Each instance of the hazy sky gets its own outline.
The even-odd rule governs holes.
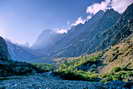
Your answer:
[[[91,5],[95,4],[93,3],[98,3],[103,4],[100,2],[110,1],[108,0],[0,0],[0,35],[13,41],[16,42],[23,44],[23,43],[28,42],[31,44],[35,41],[37,37],[43,30],[48,29],[52,29],[63,28],[67,29],[71,24],[79,18],[79,20],[83,20],[78,17],[85,18],[90,14],[95,14],[91,12],[91,10],[96,9],[94,8],[89,9],[88,7]],[[82,21],[78,21],[81,22],[82,24]],[[90,11],[90,13],[88,13],[89,11]],[[105,7],[101,8],[102,9]],[[105,2],[104,4],[106,4]],[[95,12],[97,12],[96,10]],[[88,11],[87,9],[88,8]]]

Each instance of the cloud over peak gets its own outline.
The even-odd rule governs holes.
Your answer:
[[[75,26],[79,24],[84,24],[86,20],[81,18],[80,16],[75,22],[71,24],[71,26]]]
[[[106,9],[107,9],[111,8],[120,13],[123,13],[129,5],[133,3],[133,0],[107,0],[103,1],[99,3],[95,3],[87,7],[86,12],[86,13],[94,15],[95,14],[99,11],[101,10],[106,11]]]
[[[116,11],[121,14],[122,13],[126,10],[129,5],[133,3],[133,0],[103,0],[105,1],[101,1],[100,3],[95,3],[91,5],[90,5],[87,7],[86,12],[86,13],[89,15],[85,17],[87,18],[82,19],[84,18],[78,17],[77,19],[73,24],[72,22],[71,26],[75,26],[79,24],[83,24],[87,21],[93,17],[91,16],[94,16],[97,12],[101,11],[99,10],[106,11],[108,9],[114,9]]]
[[[105,0],[107,1],[103,1],[99,3],[95,3],[87,7],[86,12],[87,13],[91,14],[95,14],[99,11],[101,10],[105,11],[108,6],[110,2],[110,0]]]
[[[116,11],[120,13],[122,13],[126,10],[129,5],[133,3],[133,0],[112,0],[111,3],[112,8]]]
[[[63,29],[58,29],[57,28],[56,33],[61,34],[67,33],[69,31],[66,29],[61,28]]]

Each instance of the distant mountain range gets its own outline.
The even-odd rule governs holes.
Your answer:
[[[49,29],[47,29],[43,31],[39,36],[35,43],[35,44],[32,45],[32,48],[35,49],[46,49],[46,48],[55,44],[58,39],[59,41],[59,37],[60,38],[64,35],[60,34],[59,35],[56,31]]]
[[[13,44],[9,42],[7,42],[9,51],[13,59],[18,59],[22,60],[20,58],[28,60],[28,61],[34,59],[35,57],[35,60],[39,59],[47,61],[47,62],[52,60],[56,58],[67,57],[77,57],[77,56],[89,54],[97,51],[105,49],[119,42],[123,39],[127,37],[131,34],[132,34],[132,29],[130,26],[130,21],[132,21],[133,17],[133,5],[132,3],[123,14],[120,14],[113,10],[114,9],[109,9],[104,12],[105,11],[100,11],[96,14],[89,20],[84,23],[85,24],[80,24],[76,26],[71,27],[71,28],[68,32],[68,33],[63,34],[59,34],[52,30],[44,30],[40,35],[36,41],[31,48],[26,48],[16,45]]]
[[[8,50],[10,54],[12,59],[14,60],[21,61],[29,61],[35,57],[34,55],[32,55],[31,51],[32,53],[31,49],[30,49],[27,47],[22,46],[11,42],[8,40],[6,40],[7,46],[8,46]]]
[[[49,62],[46,60],[42,60],[42,58],[40,58],[37,54],[36,56],[36,52],[30,48],[25,46],[23,46],[13,43],[8,40],[6,40],[6,42],[9,54],[10,54],[12,60],[26,62],[33,63],[40,62],[38,63],[45,62]]]
[[[40,69],[39,69],[32,65],[28,63],[24,62],[20,62],[11,60],[10,54],[9,54],[6,42],[1,36],[0,38],[0,77],[5,77],[13,75],[13,76],[18,75],[31,74],[35,73],[40,72]],[[18,52],[19,54],[19,51]]]

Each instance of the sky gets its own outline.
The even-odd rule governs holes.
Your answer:
[[[85,21],[88,20],[95,14],[100,10],[105,10],[107,9],[109,5],[111,5],[113,9],[121,13],[124,11],[127,6],[133,2],[133,0],[0,0],[0,35],[7,39],[8,39],[16,43],[23,44],[27,43],[27,42],[31,45],[33,44],[41,32],[46,29],[51,29],[56,30],[54,29],[59,29],[58,32],[62,33],[67,31],[65,30],[71,27],[81,23],[84,24]]]

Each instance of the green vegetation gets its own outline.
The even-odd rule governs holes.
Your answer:
[[[72,71],[68,70],[64,70],[66,71],[59,72],[55,72],[55,74],[60,75],[60,77],[64,78],[62,79],[73,80],[82,80],[91,81],[95,81],[99,79],[97,74],[91,72],[87,72],[80,70],[74,70]]]
[[[112,70],[110,72],[104,73],[96,73],[96,71],[86,71],[78,69],[76,69],[80,66],[85,65],[83,64],[88,64],[92,65],[98,63],[100,62],[98,61],[102,61],[104,60],[100,60],[102,55],[103,55],[103,52],[99,52],[91,55],[78,57],[76,58],[72,58],[61,60],[56,70],[54,70],[54,73],[58,75],[64,79],[73,80],[77,80],[94,81],[99,81],[104,82],[104,83],[109,81],[116,80],[127,81],[132,80],[133,73],[132,69],[127,67],[130,65],[129,63],[125,65],[121,66],[112,66]],[[105,65],[103,63],[99,65],[103,67],[103,68],[107,66],[109,64]],[[96,68],[97,70],[97,67]]]
[[[133,75],[133,71],[130,71],[133,69],[128,69],[124,67],[114,67],[111,72],[111,73],[106,74],[102,75],[101,76],[102,79],[101,82],[107,82],[112,80],[116,80],[127,81],[131,80]]]
[[[114,67],[111,72],[114,73],[121,71],[123,69],[120,67]]]
[[[92,64],[98,61],[102,54],[100,51],[99,53],[98,53],[91,55],[87,56],[83,56],[73,59],[63,60],[63,64],[61,61],[61,64],[58,65],[58,68],[53,72],[58,75],[59,75],[63,78],[65,79],[76,80],[84,80],[95,81],[99,80],[98,74],[94,73],[96,72],[91,72],[87,71],[77,70],[77,67],[82,65],[86,63],[92,63]]]
[[[52,64],[40,63],[35,63],[31,64],[33,65],[37,68],[43,71],[43,72],[47,72],[53,70],[53,65]]]
[[[77,58],[72,58],[69,60],[70,59],[66,60],[61,60],[64,62],[60,64],[59,65],[57,71],[69,70],[73,70],[77,67],[86,63],[93,63],[97,62],[102,55],[102,52],[100,52],[98,53],[86,56],[82,56]]]
[[[133,72],[131,71],[121,71],[119,72],[107,74],[102,77],[103,79],[102,78],[101,82],[106,82],[114,80],[118,80],[125,81],[129,81],[132,76],[133,76]]]

